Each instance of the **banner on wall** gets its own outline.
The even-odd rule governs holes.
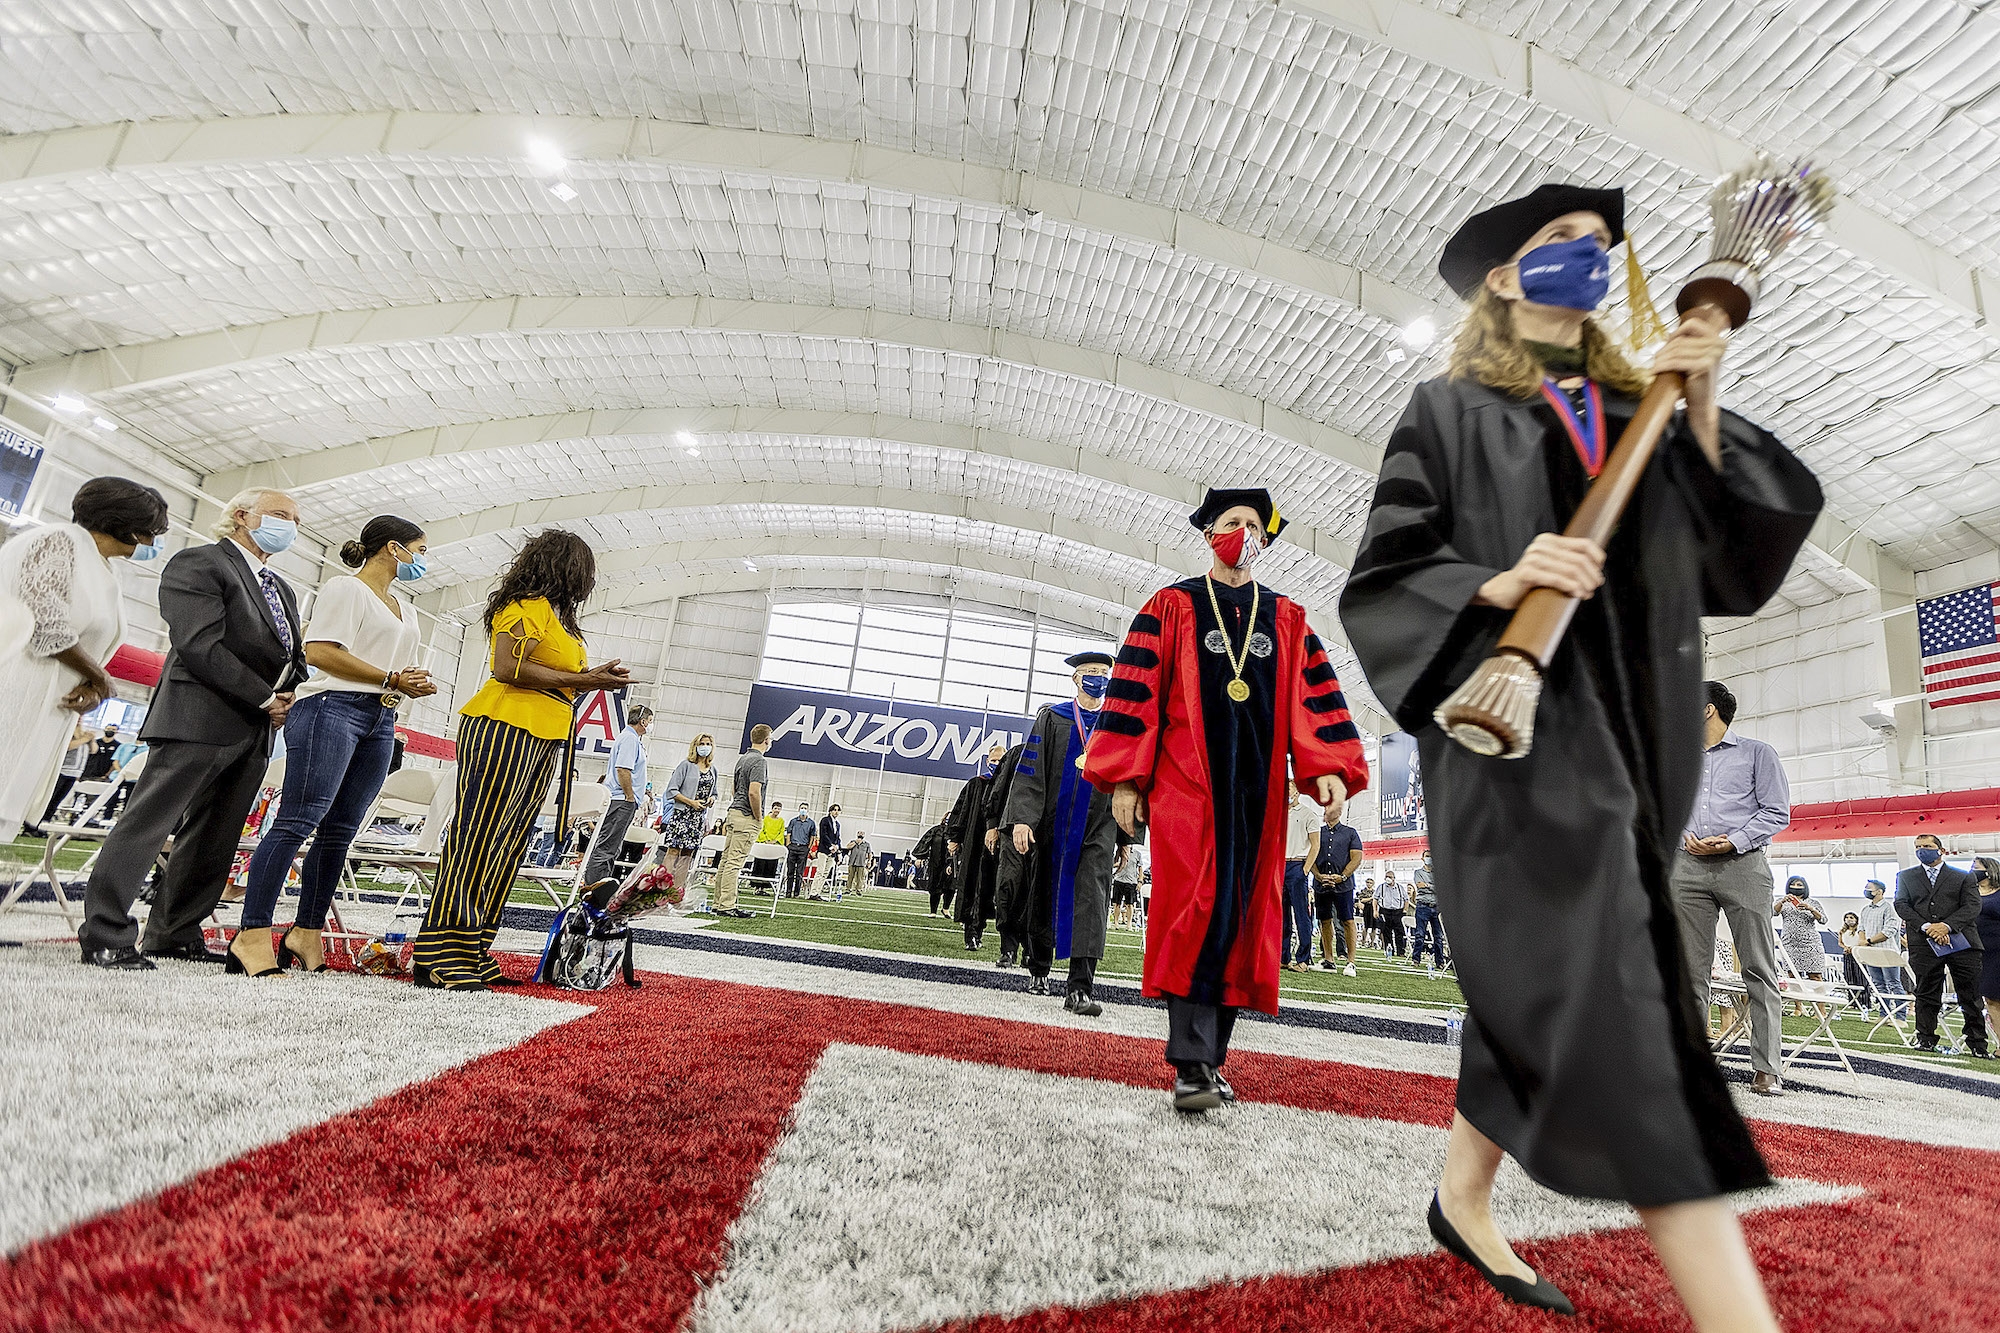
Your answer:
[[[608,756],[616,737],[625,726],[626,712],[626,688],[613,691],[596,691],[584,696],[578,705],[574,753],[579,756]]]
[[[31,437],[11,427],[0,425],[0,515],[17,516],[22,513],[44,452],[44,446]]]
[[[819,690],[755,683],[752,687],[740,748],[748,749],[750,729],[761,723],[773,727],[771,758],[936,777],[970,779],[994,739],[1008,748],[1022,741],[1033,724],[1031,718],[1004,713],[874,698]]]
[[[1414,735],[1398,731],[1385,736],[1380,741],[1380,772],[1379,777],[1380,829],[1384,836],[1420,834],[1428,833],[1418,750]]]

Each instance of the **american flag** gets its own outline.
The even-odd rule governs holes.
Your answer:
[[[2000,616],[2000,581],[1917,603],[1924,698],[1933,707],[2000,699]]]

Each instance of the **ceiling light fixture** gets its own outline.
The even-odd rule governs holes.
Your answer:
[[[694,446],[697,442],[697,438],[693,432],[685,430],[678,431],[675,437],[678,443],[685,447]]]
[[[694,447],[688,447],[685,451],[686,455],[691,458],[699,457],[699,449]]]
[[[549,192],[560,201],[566,203],[573,201],[578,197],[578,191],[566,182],[558,181],[549,187]]]
[[[1408,359],[1407,353],[1401,347],[1391,347],[1387,354],[1387,361],[1392,366],[1399,365]]]
[[[93,418],[93,425],[97,430],[107,433],[116,433],[119,429],[119,423],[105,416],[99,415]]]
[[[567,161],[561,150],[553,141],[543,138],[530,138],[527,143],[527,151],[530,162],[540,174],[553,175],[566,169]]]
[[[68,415],[72,415],[82,411],[87,405],[83,399],[71,394],[61,394],[52,399],[51,406],[55,411]]]
[[[1403,328],[1401,338],[1405,345],[1418,350],[1426,349],[1437,337],[1437,328],[1434,320],[1428,317],[1420,317]]]
[[[748,571],[757,572],[757,567],[752,560],[745,558],[743,563]]]

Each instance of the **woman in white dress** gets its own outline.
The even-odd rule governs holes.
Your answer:
[[[84,483],[72,501],[72,522],[36,525],[0,546],[0,733],[17,761],[0,774],[0,828],[18,828],[27,814],[41,812],[54,786],[78,715],[90,712],[112,695],[113,687],[105,667],[125,631],[121,587],[109,561],[118,558],[151,559],[160,554],[157,539],[168,529],[168,506],[159,491],[120,477],[99,477]]]

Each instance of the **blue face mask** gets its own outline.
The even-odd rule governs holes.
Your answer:
[[[396,576],[400,581],[415,581],[425,576],[428,571],[427,553],[413,551],[411,560],[398,562]]]
[[[297,538],[297,525],[290,520],[267,514],[262,517],[258,526],[250,532],[251,540],[268,555],[278,554],[288,549]]]
[[[1084,695],[1093,699],[1102,699],[1107,691],[1110,678],[1108,675],[1085,675],[1081,679],[1079,688]]]
[[[1593,236],[1584,236],[1574,240],[1543,245],[1525,254],[1518,263],[1519,279],[1525,298],[1538,304],[1594,312],[1604,301],[1610,285],[1608,256]]]
[[[1939,849],[1925,847],[1917,849],[1916,855],[1921,864],[1927,867],[1936,863],[1942,858],[1942,853]]]
[[[158,558],[162,554],[162,549],[159,545],[152,543],[138,543],[134,548],[128,558],[134,561],[144,562]]]

